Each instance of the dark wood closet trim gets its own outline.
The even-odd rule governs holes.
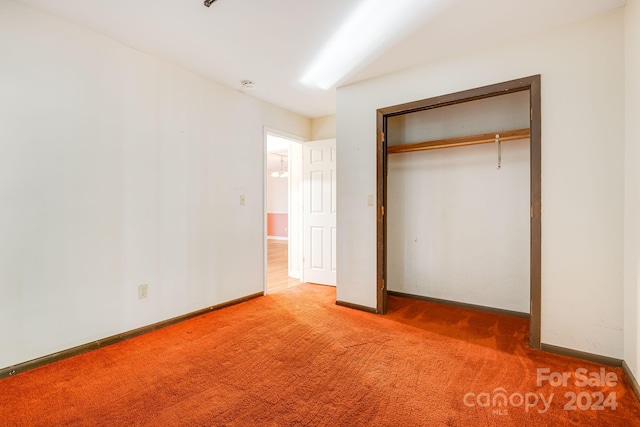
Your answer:
[[[196,311],[156,323],[102,339],[68,349],[15,365],[0,369],[0,379],[15,375],[32,369],[104,347],[162,328],[217,310],[248,301],[255,298],[263,296],[265,292],[260,292]]]
[[[481,134],[421,142],[394,145],[387,147],[387,155],[393,154],[445,148],[465,146],[490,143],[527,139],[530,137],[530,128],[520,129]]]
[[[394,106],[378,109],[378,112],[385,117],[389,117],[453,105],[507,94],[529,90],[534,83],[535,79],[540,79],[540,75],[536,75],[501,83],[449,94],[427,99],[415,101]]]
[[[576,350],[563,347],[546,344],[541,344],[541,350],[545,352],[574,358],[584,360],[611,367],[622,367],[624,362],[620,359],[594,354]]]
[[[530,97],[530,201],[531,205],[530,238],[530,348],[541,349],[540,329],[541,325],[541,75],[532,76],[496,84],[384,108],[377,109],[377,162],[377,258],[377,299],[376,312],[385,314],[387,303],[386,273],[387,253],[386,218],[384,210],[387,203],[387,163],[388,149],[385,137],[388,118],[395,116],[453,105],[523,91],[529,91]]]

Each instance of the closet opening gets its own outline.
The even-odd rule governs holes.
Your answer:
[[[541,125],[540,74],[511,81],[385,108],[377,110],[377,313],[386,313],[388,292],[487,308],[500,312],[517,314],[529,318],[530,346],[540,350],[541,280]]]

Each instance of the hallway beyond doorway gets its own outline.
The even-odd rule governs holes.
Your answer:
[[[284,290],[298,285],[302,283],[298,280],[288,276],[288,241],[283,240],[267,239],[267,249],[268,253],[267,260],[267,293],[272,293]]]

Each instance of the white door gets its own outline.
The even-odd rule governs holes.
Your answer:
[[[311,142],[303,144],[303,191],[304,197],[303,212],[303,281],[308,282],[336,286],[336,139],[325,140]]]

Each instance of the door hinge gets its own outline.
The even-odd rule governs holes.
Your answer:
[[[386,133],[382,132],[381,133],[382,142],[385,142],[385,134]]]
[[[385,207],[383,206],[381,206],[381,215],[384,216],[385,214]]]
[[[381,284],[381,289],[384,290],[385,288],[385,281],[386,280],[382,279]]]

